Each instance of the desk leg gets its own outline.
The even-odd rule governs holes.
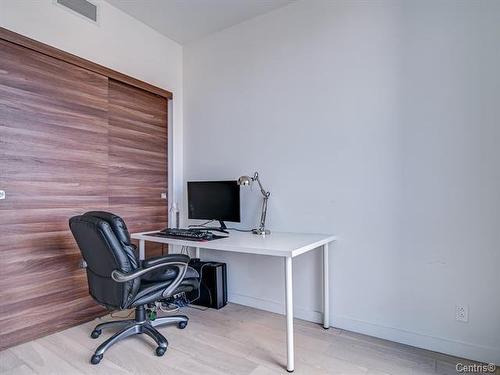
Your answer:
[[[139,258],[140,260],[144,260],[145,258],[145,240],[141,240],[143,239],[139,240]]]
[[[195,247],[195,258],[198,258],[199,260],[200,256],[200,249],[199,247]]]
[[[285,288],[286,310],[286,326],[287,348],[287,372],[294,372],[294,342],[293,319],[293,293],[292,270],[292,257],[285,257]]]
[[[328,248],[328,243],[323,246],[323,329],[329,329],[330,325],[329,293],[329,269]]]

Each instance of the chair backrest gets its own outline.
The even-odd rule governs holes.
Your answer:
[[[90,295],[99,303],[109,308],[116,309],[125,309],[136,294],[141,280],[137,279],[124,283],[117,283],[111,277],[112,270],[119,270],[123,272],[129,272],[138,268],[139,262],[135,253],[135,247],[130,241],[130,237],[126,225],[120,217],[113,214],[101,211],[92,211],[78,216],[72,217],[69,221],[70,228],[81,252],[82,256],[87,264],[87,276]]]

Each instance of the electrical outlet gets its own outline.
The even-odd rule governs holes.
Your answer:
[[[467,305],[456,305],[456,320],[459,321],[464,322],[468,322],[469,309]]]

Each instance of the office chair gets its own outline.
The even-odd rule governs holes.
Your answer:
[[[168,341],[155,327],[175,323],[181,330],[187,326],[188,317],[184,315],[162,317],[152,320],[146,315],[146,308],[177,293],[193,291],[198,287],[199,274],[192,268],[188,267],[189,257],[180,253],[147,259],[140,262],[136,254],[136,247],[132,243],[125,223],[120,217],[110,213],[99,211],[92,211],[69,219],[69,225],[85,262],[90,295],[100,304],[112,310],[135,308],[135,318],[130,320],[112,321],[98,324],[92,332],[90,337],[97,339],[104,328],[122,328],[99,346],[91,358],[91,364],[97,364],[102,360],[104,352],[117,342],[129,336],[144,333],[157,342],[156,355],[162,356],[167,349]]]

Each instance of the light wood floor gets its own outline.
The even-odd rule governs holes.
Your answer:
[[[155,345],[146,335],[134,336],[118,343],[106,352],[101,363],[96,366],[88,364],[93,350],[112,333],[106,331],[95,341],[88,336],[97,321],[110,320],[109,316],[30,342],[0,352],[0,374],[149,374],[228,374],[257,375],[288,374],[282,367],[286,360],[284,316],[233,304],[220,310],[201,311],[189,308],[184,311],[191,318],[188,327],[182,331],[173,326],[159,328],[168,339],[170,344],[167,353],[162,357],[156,357],[154,353]],[[395,375],[452,374],[456,375],[455,366],[461,359],[337,329],[323,330],[321,326],[295,319],[296,374],[357,374],[376,375],[391,374]],[[115,315],[126,315],[121,312]]]

